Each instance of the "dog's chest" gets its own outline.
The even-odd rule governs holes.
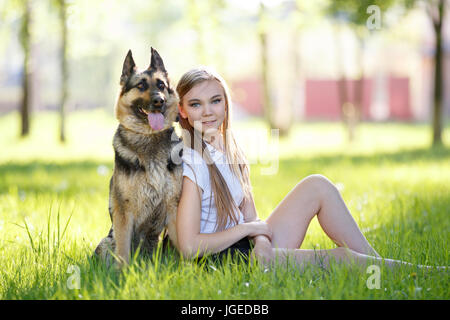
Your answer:
[[[152,217],[152,220],[164,220],[166,219],[165,215],[168,204],[178,202],[181,191],[182,171],[181,165],[174,166],[170,171],[167,167],[167,162],[161,160],[151,159],[151,161],[146,161],[144,165],[145,171],[141,177],[140,183],[137,182],[135,186],[137,193],[137,198],[141,200],[139,206],[141,214],[136,217],[136,221],[138,225],[145,222],[148,218]]]
[[[171,158],[171,149],[167,149],[155,156],[149,156],[143,160],[145,171],[146,188],[149,196],[155,192],[160,200],[168,200],[181,191],[182,172],[182,168],[181,164],[177,165],[173,165]]]
[[[170,187],[171,183],[173,183],[173,174],[168,168],[168,161],[169,153],[156,159],[150,157],[144,160],[143,162],[145,170],[144,177],[145,175],[145,179],[144,187],[149,190],[147,191],[152,193],[156,192],[158,194],[163,198]]]

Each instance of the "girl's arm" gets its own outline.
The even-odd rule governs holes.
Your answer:
[[[266,234],[270,239],[271,233],[268,227],[265,223],[255,221],[248,223],[240,224],[220,232],[205,234],[200,233],[201,203],[202,189],[187,177],[183,177],[182,191],[178,207],[176,224],[178,243],[179,248],[183,255],[188,258],[196,257],[196,255],[201,256],[205,253],[214,253],[222,251],[241,239],[247,236],[255,236],[261,234]]]
[[[244,216],[244,218],[245,222],[260,221],[257,214],[256,208],[253,197],[253,195],[250,191],[250,199],[246,199],[245,197],[241,204],[240,209]],[[269,238],[264,235],[258,235],[252,239],[255,243],[264,244],[271,244],[271,242]]]
[[[274,253],[272,247],[271,239],[263,235],[258,235],[253,237],[254,245],[252,258],[255,258],[264,264],[274,260]],[[249,199],[244,198],[244,200],[240,207],[241,211],[244,215],[244,221],[258,221],[259,219],[256,211],[256,207],[254,201],[252,192]]]

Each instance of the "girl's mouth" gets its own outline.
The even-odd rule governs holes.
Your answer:
[[[212,121],[202,122],[203,125],[208,125],[209,126],[215,124],[216,120],[214,120]]]

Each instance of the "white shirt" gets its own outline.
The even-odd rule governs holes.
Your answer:
[[[215,227],[216,227],[217,211],[215,204],[214,196],[212,192],[208,168],[205,161],[198,152],[184,145],[182,158],[183,162],[183,176],[186,176],[203,190],[201,202],[201,210],[200,233],[212,233],[216,232]],[[206,143],[208,149],[214,162],[222,175],[235,202],[239,206],[244,198],[243,191],[238,179],[232,173],[227,162],[225,155],[210,144]],[[244,223],[244,218],[242,213],[239,209],[239,224]],[[234,226],[233,222],[230,220],[226,228]]]

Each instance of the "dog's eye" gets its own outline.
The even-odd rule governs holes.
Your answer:
[[[140,90],[142,90],[146,89],[147,86],[146,85],[145,81],[141,81],[141,83],[140,81],[136,87]]]
[[[158,79],[157,81],[157,85],[158,89],[163,90],[164,90],[165,86],[164,82],[162,82],[162,81]]]

